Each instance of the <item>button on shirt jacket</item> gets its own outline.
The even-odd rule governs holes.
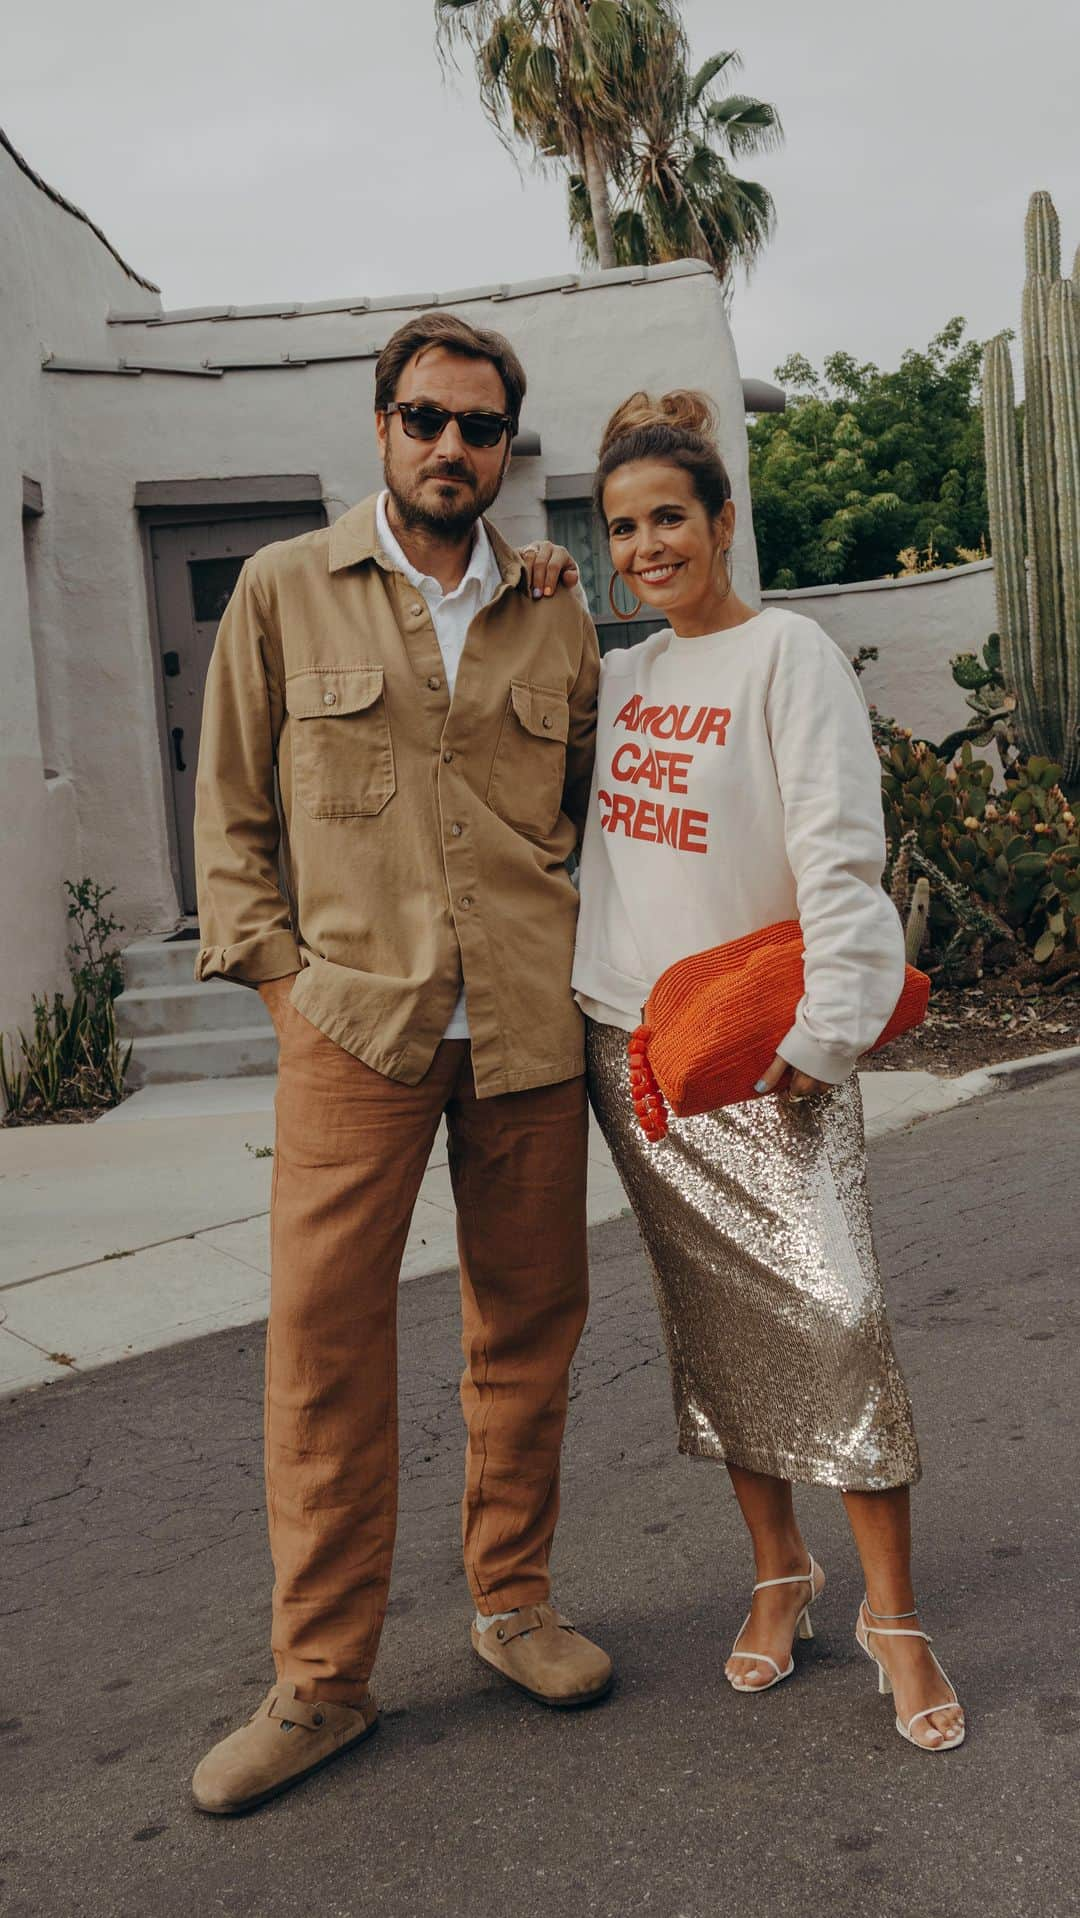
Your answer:
[[[453,700],[457,671],[474,613],[491,601],[502,587],[502,575],[482,520],[476,523],[473,545],[466,571],[456,588],[445,594],[438,580],[412,566],[390,527],[387,510],[388,493],[384,491],[378,498],[376,512],[377,543],[384,558],[422,595],[430,612],[445,671],[449,697]],[[460,1039],[469,1037],[466,999],[463,987],[445,1033],[445,1039]]]
[[[470,622],[452,697],[428,602],[380,546],[375,495],[327,528],[264,548],[246,563],[221,624],[207,681],[196,795],[196,857],[201,934],[196,978],[229,977],[252,985],[298,970],[292,1004],[327,1037],[387,1077],[415,1085],[425,1076],[465,986],[475,1088],[480,1098],[561,1081],[583,1071],[583,1022],[569,991],[578,898],[564,865],[583,829],[592,771],[599,662],[595,630],[577,595],[560,587],[551,599],[533,600],[520,557],[487,527],[502,584]]]

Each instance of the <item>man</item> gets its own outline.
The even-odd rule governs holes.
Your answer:
[[[265,1414],[276,1682],[253,1719],[212,1750],[194,1773],[195,1803],[206,1812],[240,1812],[285,1789],[376,1729],[376,1709],[368,1687],[386,1606],[397,1514],[396,1289],[409,1222],[437,1128],[445,1113],[460,1251],[467,1444],[463,1555],[476,1609],[471,1642],[486,1663],[546,1705],[584,1705],[609,1689],[611,1662],[551,1607],[549,1573],[570,1365],[587,1313],[585,1189],[587,1124],[581,1022],[569,990],[577,898],[565,865],[583,825],[593,757],[598,659],[595,632],[577,594],[550,590],[564,555],[541,561],[546,590],[483,519],[506,474],[526,377],[507,341],[436,312],[401,327],[376,364],[375,416],[386,487],[328,528],[265,548],[246,563],[219,633],[207,685],[196,811],[202,979],[225,976],[259,987],[280,1039]]]

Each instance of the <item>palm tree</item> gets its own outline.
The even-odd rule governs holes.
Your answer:
[[[630,144],[632,104],[641,92],[649,63],[670,48],[684,56],[685,39],[674,0],[435,0],[443,49],[462,39],[475,56],[484,108],[506,142],[512,135],[532,145],[539,164],[568,163],[575,171],[580,199],[587,210],[591,255],[603,269],[619,263],[612,223],[609,178],[619,177]]]
[[[728,161],[778,147],[784,135],[776,108],[744,94],[727,91],[741,63],[737,52],[718,53],[691,75],[682,42],[671,40],[640,69],[632,110],[633,133],[615,174],[620,199],[611,219],[617,264],[648,263],[693,256],[708,262],[725,282],[738,262],[749,268],[759,256],[774,228],[775,210],[771,195],[761,184],[737,176]],[[598,259],[598,242],[584,180],[575,173],[569,187],[571,224],[586,259]]]

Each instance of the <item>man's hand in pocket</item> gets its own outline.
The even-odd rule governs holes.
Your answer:
[[[257,990],[269,1012],[275,1031],[280,1039],[282,1022],[290,1000],[293,983],[298,974],[294,973],[259,983]]]

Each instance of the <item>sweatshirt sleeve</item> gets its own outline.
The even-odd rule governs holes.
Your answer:
[[[259,596],[250,559],[244,567],[218,630],[206,685],[196,785],[195,828],[196,871],[201,945],[196,964],[196,979],[229,978],[251,985],[300,970],[301,961],[278,871],[279,828],[274,782],[276,748],[283,715],[281,660],[266,609]]]
[[[779,638],[766,699],[766,723],[783,806],[785,845],[794,880],[805,951],[805,989],[792,1027],[777,1049],[791,1066],[834,1085],[848,1077],[860,1054],[877,1040],[897,1004],[904,978],[904,945],[899,916],[880,884],[886,855],[879,763],[858,678],[840,650],[815,623],[801,620]]]

